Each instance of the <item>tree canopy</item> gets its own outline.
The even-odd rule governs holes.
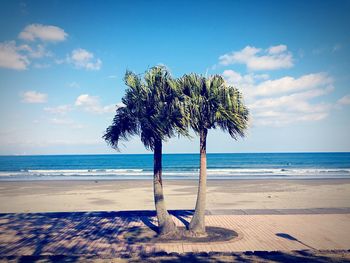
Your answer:
[[[121,99],[124,106],[117,109],[111,126],[108,127],[103,137],[114,149],[119,149],[119,142],[122,140],[127,140],[130,136],[139,135],[146,148],[154,150],[155,140],[165,140],[173,136],[177,133],[187,136],[188,134],[187,125],[188,115],[184,106],[184,96],[179,85],[178,86],[177,80],[173,79],[167,69],[163,66],[156,66],[146,72],[143,79],[138,75],[130,71],[126,72],[124,79],[127,88],[125,96]]]
[[[214,75],[207,78],[203,76],[192,73],[193,74],[184,75],[179,81],[183,89],[183,92],[186,97],[186,103],[190,116],[191,120],[190,124],[192,129],[198,134],[200,131],[218,127],[227,132],[235,139],[237,139],[239,135],[243,137],[247,128],[248,124],[249,111],[244,104],[241,92],[236,88],[226,84],[224,79],[219,75]]]

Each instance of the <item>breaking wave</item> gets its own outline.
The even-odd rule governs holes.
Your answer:
[[[133,179],[151,179],[153,174],[152,170],[142,169],[61,169],[59,170],[31,170],[9,171],[4,171],[0,172],[0,180],[96,180]],[[350,169],[305,169],[301,168],[293,169],[280,169],[276,168],[270,169],[258,168],[254,169],[238,168],[207,168],[208,179],[278,179],[276,178],[295,179],[336,178],[350,178]],[[167,169],[163,170],[163,174],[164,178],[173,179],[194,179],[198,178],[199,169],[192,168],[190,169],[173,169],[175,170]]]

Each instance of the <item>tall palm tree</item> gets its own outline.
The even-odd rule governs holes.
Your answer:
[[[128,87],[122,101],[125,106],[118,108],[112,124],[107,129],[103,137],[113,148],[118,149],[120,140],[128,140],[129,136],[139,135],[146,148],[154,152],[154,178],[153,182],[154,192],[154,199],[160,235],[165,236],[171,236],[176,233],[177,229],[174,222],[168,212],[166,208],[163,192],[162,173],[162,142],[178,133],[183,135],[187,135],[187,125],[185,119],[186,117],[183,105],[182,96],[176,81],[170,75],[166,68],[162,66],[156,66],[146,72],[143,80],[137,75],[127,70],[124,78],[125,83]]]
[[[211,129],[220,128],[224,131],[229,133],[231,137],[237,140],[239,136],[243,137],[248,125],[248,110],[243,102],[242,96],[238,89],[226,85],[224,80],[220,75],[215,75],[208,78],[194,74],[189,74],[182,77],[179,81],[186,96],[187,107],[190,113],[191,127],[200,138],[200,169],[199,182],[195,213],[191,220],[189,227],[191,234],[198,236],[206,235],[205,226],[205,218],[204,220],[206,201],[206,188],[207,174],[206,169],[207,165],[206,152],[206,145],[208,130]]]

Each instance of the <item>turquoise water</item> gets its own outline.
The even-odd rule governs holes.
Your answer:
[[[149,154],[138,154],[132,155],[114,154],[112,155],[70,155],[24,156],[0,156],[0,180],[4,181],[21,180],[76,180],[131,179],[152,179],[153,156]],[[350,153],[239,153],[235,154],[208,154],[208,179],[269,179],[273,178],[290,179],[333,178],[350,178]],[[199,160],[199,154],[163,154],[163,177],[170,179],[194,179],[198,178]]]

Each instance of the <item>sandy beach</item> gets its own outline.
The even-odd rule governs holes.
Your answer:
[[[154,210],[152,180],[117,180],[113,181],[50,181],[0,182],[0,213],[8,213],[51,212],[100,211],[147,210]],[[320,208],[345,208],[350,207],[350,179],[320,180],[208,180],[207,210],[220,209],[297,209]],[[164,186],[165,196],[168,209],[193,209],[195,204],[197,189],[197,181],[191,180],[164,180]]]
[[[343,262],[350,258],[348,250],[350,246],[349,232],[350,222],[350,179],[339,179],[335,180],[208,180],[207,226],[220,226],[237,231],[238,237],[232,241],[207,243],[141,243],[134,240],[144,228],[149,229],[156,220],[154,212],[143,210],[154,210],[152,180],[77,181],[52,181],[0,182],[0,262],[8,262],[11,258],[14,262],[42,260],[88,262],[137,262],[147,260],[147,262],[180,262],[184,261],[201,262],[230,262],[243,259],[247,262],[272,262],[276,261],[312,262],[321,258],[326,261]],[[197,182],[192,180],[165,180],[164,184],[167,207],[172,210],[173,219],[178,226],[183,226],[183,220],[189,221],[191,213],[187,210],[194,207],[197,189]]]

